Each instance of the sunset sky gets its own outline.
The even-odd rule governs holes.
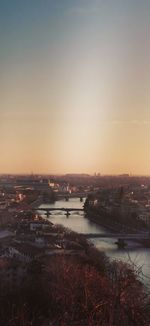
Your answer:
[[[0,0],[0,152],[0,173],[69,173],[76,172],[112,174],[128,173],[150,175],[150,0]]]

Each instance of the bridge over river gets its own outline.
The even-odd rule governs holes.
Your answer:
[[[88,239],[101,238],[111,238],[118,239],[118,243],[122,246],[125,245],[125,241],[131,240],[135,241],[140,242],[144,241],[150,243],[150,234],[145,232],[145,233],[140,232],[134,233],[111,232],[106,230],[105,232],[97,233],[99,232],[93,233],[95,232],[89,233],[78,233],[80,234],[86,238]],[[56,211],[59,212],[61,211],[65,213],[67,217],[68,216],[69,216],[71,212],[84,212],[84,209],[82,208],[62,207],[37,207],[32,209],[35,211],[43,212],[48,218],[50,216],[52,212]],[[74,213],[73,215],[70,216],[74,216]]]
[[[53,208],[55,207],[50,208],[40,207],[42,208],[38,207],[40,208],[32,208],[32,210],[37,211],[42,211],[46,213],[44,214],[48,216],[51,215],[51,212],[56,211],[62,211],[66,213],[66,215],[70,215],[70,212],[84,212],[84,209],[82,208]]]
[[[89,233],[85,234],[79,233],[82,235],[84,235],[84,237],[89,238],[115,238],[125,240],[139,240],[137,241],[142,240],[140,241],[145,240],[150,241],[150,234],[134,233],[135,234],[119,233],[112,233],[108,232],[110,233]]]

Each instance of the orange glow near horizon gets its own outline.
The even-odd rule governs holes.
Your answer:
[[[70,4],[58,7],[48,4],[47,12],[43,4],[29,7],[25,3],[21,21],[18,14],[18,5],[5,9],[5,18],[2,22],[5,31],[2,42],[2,55],[0,59],[0,148],[1,152],[0,167],[0,173],[45,173],[49,174],[78,173],[89,173],[114,174],[129,173],[138,175],[150,175],[150,151],[149,147],[150,131],[150,77],[149,73],[150,63],[150,47],[147,41],[150,31],[150,25],[146,0],[137,6],[121,4],[116,0],[112,6],[112,1],[108,0],[109,6],[94,0],[81,4],[78,0],[76,4],[71,0]]]

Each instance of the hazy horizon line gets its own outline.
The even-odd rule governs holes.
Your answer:
[[[71,172],[63,173],[35,173],[31,172],[31,173],[26,172],[18,173],[10,172],[6,172],[4,173],[0,173],[0,176],[64,176],[69,175],[67,176],[75,175],[73,176],[80,175],[85,175],[91,177],[97,176],[98,177],[112,176],[116,177],[121,176],[127,176],[131,178],[134,177],[150,177],[150,175],[142,174],[126,173],[128,172],[122,173],[111,173],[113,174],[105,173],[106,174],[100,173],[88,173],[84,172],[84,173],[77,172],[69,173]]]

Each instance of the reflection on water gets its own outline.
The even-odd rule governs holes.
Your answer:
[[[106,230],[102,227],[98,226],[97,224],[90,221],[84,216],[84,212],[74,212],[72,211],[69,216],[66,216],[64,212],[60,211],[52,211],[50,216],[49,219],[52,223],[57,224],[61,224],[65,227],[69,228],[74,231],[80,233],[105,233]],[[83,206],[84,202],[80,202],[80,198],[73,198],[68,201],[62,200],[58,201],[53,204],[50,205],[46,204],[41,205],[40,207],[45,208],[43,207],[60,208],[83,208]]]
[[[51,222],[55,224],[61,224],[66,227],[69,228],[74,231],[80,233],[103,233],[105,230],[103,228],[99,227],[98,228],[96,224],[90,222],[89,220],[85,218],[83,214],[81,215],[72,212],[68,217],[62,212],[61,212],[54,215],[52,212],[52,214],[49,219],[50,219]]]
[[[97,238],[91,240],[97,248],[105,252],[110,259],[115,259],[120,260],[134,264],[135,266],[142,267],[142,271],[145,276],[144,281],[147,285],[150,281],[147,277],[150,277],[150,249],[143,248],[137,243],[128,240],[128,247],[122,250],[118,249],[115,243],[116,239],[112,238]],[[82,212],[71,212],[71,214],[68,218],[63,212],[59,211],[55,211],[51,213],[49,219],[52,223],[57,224],[62,224],[64,227],[69,228],[74,231],[80,233],[102,233],[100,234],[106,233],[106,229],[87,219]],[[39,207],[63,208],[82,208],[84,203],[80,202],[79,198],[73,198],[68,201],[62,200],[58,201],[53,204],[43,204]]]

